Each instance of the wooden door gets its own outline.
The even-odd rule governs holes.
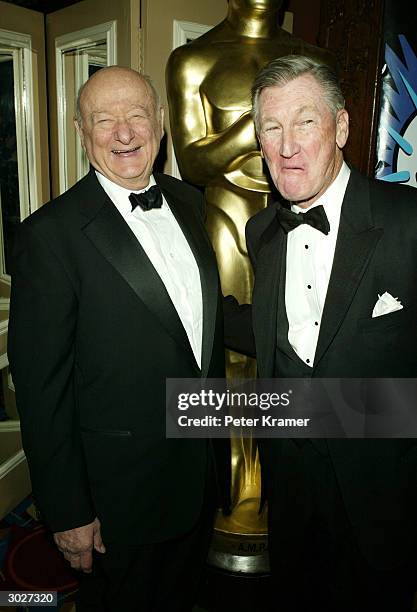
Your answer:
[[[347,160],[363,173],[374,176],[376,129],[378,110],[378,82],[380,59],[383,10],[383,0],[322,0],[321,9],[319,45],[332,50],[337,56],[341,70],[342,86],[346,100],[346,107],[350,116],[350,135],[345,151]]]

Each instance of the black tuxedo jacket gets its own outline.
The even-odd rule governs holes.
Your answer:
[[[165,440],[165,378],[224,376],[223,324],[219,316],[219,284],[215,256],[204,228],[202,197],[197,190],[169,176],[154,175],[183,231],[199,266],[203,300],[203,334],[201,371],[197,365],[184,328],[161,280],[133,234],[98,182],[93,170],[88,175],[62,196],[44,206],[22,223],[16,246],[13,261],[9,338],[9,356],[20,414],[24,448],[28,458],[34,493],[44,518],[54,532],[89,523],[97,515],[101,522],[104,541],[139,543],[162,541],[185,532],[192,527],[201,510],[207,473],[209,447],[205,440]]]
[[[312,377],[332,378],[417,377],[417,191],[411,188],[395,186],[366,178],[352,170],[343,203],[333,265],[323,312]],[[348,515],[362,551],[373,565],[384,567],[397,563],[416,545],[417,525],[417,446],[414,440],[333,440],[327,441]],[[282,343],[284,353],[280,362],[286,365],[285,371],[280,370],[277,361],[278,305],[284,305],[286,237],[276,217],[276,203],[251,218],[247,225],[247,244],[255,274],[252,311],[253,330],[259,376],[267,378],[277,376],[304,376],[299,367],[299,360],[289,344]],[[247,310],[233,313],[233,303],[226,305],[227,345],[253,352],[252,332],[242,333]],[[265,440],[260,444],[263,477],[267,488],[269,482],[279,480],[280,440]],[[379,295],[386,291],[400,299],[404,309],[373,319],[372,312]]]

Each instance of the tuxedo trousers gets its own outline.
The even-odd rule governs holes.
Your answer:
[[[283,440],[278,469],[269,472],[277,475],[276,479],[272,476],[268,485],[270,556],[272,578],[271,609],[277,612],[305,612],[309,610],[324,612],[411,612],[414,592],[417,588],[417,564],[415,559],[409,560],[401,567],[384,571],[371,567],[361,553],[356,543],[353,529],[346,514],[341,494],[326,443],[318,445],[309,440]]]
[[[94,551],[93,573],[80,575],[80,582],[76,605],[76,612],[190,612],[195,604],[204,575],[205,565],[212,536],[216,503],[216,489],[212,467],[210,464],[204,503],[198,521],[188,532],[168,541],[131,546],[124,544],[105,542],[106,551],[103,555]]]

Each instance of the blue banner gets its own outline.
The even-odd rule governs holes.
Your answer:
[[[410,2],[386,0],[384,22],[382,83],[377,148],[377,156],[376,177],[381,180],[405,184],[417,187],[417,35],[415,27],[417,17],[415,8],[410,8]]]

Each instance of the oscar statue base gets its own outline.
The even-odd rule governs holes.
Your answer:
[[[213,538],[208,560],[209,565],[221,570],[233,573],[256,574],[267,574],[269,570],[267,522],[267,511],[265,507],[259,514],[259,497],[242,499],[235,508],[230,516],[224,516],[219,510],[216,520]]]

